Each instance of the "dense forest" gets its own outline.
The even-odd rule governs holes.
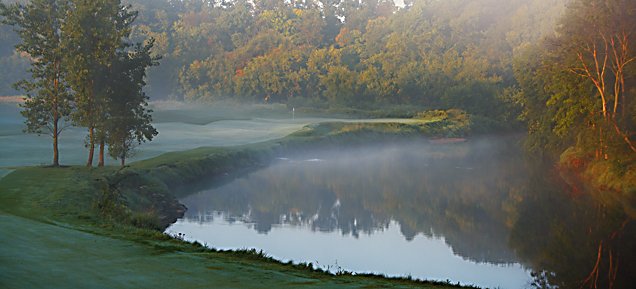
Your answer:
[[[491,115],[505,114],[500,103],[512,93],[515,82],[512,70],[512,61],[515,51],[534,42],[551,29],[564,7],[564,0],[506,1],[490,0],[468,1],[407,1],[406,6],[397,6],[391,1],[254,1],[215,1],[131,0],[132,7],[140,12],[131,34],[138,39],[155,38],[154,53],[163,57],[161,68],[150,70],[147,91],[154,99],[173,97],[178,99],[210,101],[229,99],[252,102],[278,102],[318,106],[351,106],[364,107],[380,104],[407,104],[428,107],[456,107]],[[2,27],[3,61],[12,63],[2,68],[11,71],[4,76],[18,77],[17,69],[24,68],[24,59],[15,54],[11,48],[18,40],[8,27]],[[11,89],[11,79],[2,81],[2,94],[15,94]]]
[[[563,1],[479,1],[411,1],[401,8],[390,1],[258,1],[252,6],[249,1],[225,1],[221,3],[205,1],[134,1],[142,16],[137,33],[154,37],[163,57],[162,69],[150,73],[150,95],[171,95],[194,101],[234,100],[250,102],[281,102],[294,106],[329,107],[355,107],[364,108],[403,104],[427,108],[462,108],[472,113],[508,120],[514,120],[517,108],[510,100],[516,92],[512,64],[515,51],[539,39],[544,32],[550,31],[564,7]]]
[[[292,107],[387,109],[398,106],[410,107],[419,110],[455,108],[508,125],[527,126],[529,133],[529,147],[538,154],[554,158],[567,149],[575,162],[587,158],[613,160],[616,169],[626,171],[636,150],[634,135],[636,121],[634,43],[631,39],[636,23],[636,3],[626,0],[447,0],[401,1],[397,4],[390,0],[265,0],[261,1],[147,0],[130,0],[131,10],[138,11],[138,16],[130,28],[130,41],[140,43],[153,39],[152,57],[161,59],[161,68],[149,68],[145,92],[154,99],[173,99],[198,102],[230,101],[252,103],[282,103]],[[10,84],[24,77],[30,60],[28,54],[12,48],[20,39],[9,26],[2,26],[0,32],[0,94],[16,94]]]

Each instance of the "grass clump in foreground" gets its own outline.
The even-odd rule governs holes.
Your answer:
[[[315,268],[312,264],[283,264],[255,250],[223,252],[208,248],[198,243],[190,243],[163,234],[162,230],[183,213],[183,207],[176,201],[175,192],[186,194],[194,190],[202,178],[211,181],[222,181],[228,174],[264,165],[277,153],[303,149],[309,146],[339,145],[383,137],[421,136],[428,126],[419,124],[351,124],[331,123],[313,126],[280,140],[229,148],[201,148],[184,152],[169,153],[156,158],[136,163],[125,169],[112,168],[90,169],[79,167],[47,168],[35,167],[18,169],[0,180],[0,224],[3,234],[0,238],[0,259],[7,269],[0,273],[0,287],[38,287],[127,288],[249,287],[294,288],[298,287],[337,288],[381,287],[406,288],[413,287],[436,288],[453,288],[448,282],[428,282],[399,278],[388,279],[381,276],[343,272],[334,275]],[[10,263],[8,259],[21,260],[20,264]],[[72,280],[65,284],[59,284],[61,279]]]

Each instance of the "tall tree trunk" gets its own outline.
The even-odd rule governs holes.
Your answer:
[[[58,121],[57,117],[54,117],[53,126],[53,163],[52,165],[56,167],[59,166],[59,160],[58,141],[58,134],[59,136],[58,127]]]
[[[124,167],[125,165],[125,157],[122,157],[120,161],[121,165],[121,167]]]
[[[105,143],[104,139],[101,139],[100,141],[99,152],[99,156],[98,167],[103,167],[104,165],[104,151]]]
[[[86,167],[92,167],[93,163],[94,151],[95,147],[94,134],[94,128],[91,126],[89,129],[89,153]]]
[[[53,114],[53,133],[52,131],[53,139],[53,166],[59,166],[59,156],[58,145],[59,129],[58,125],[60,116],[59,115],[59,107],[58,103],[59,99],[59,79],[60,75],[59,70],[59,61],[56,61],[54,65],[55,69],[54,88]]]
[[[95,112],[94,103],[94,93],[93,89],[94,85],[94,80],[91,80],[89,88],[88,99],[88,113],[87,111],[89,122],[91,123],[89,127],[89,143],[90,141],[89,150],[89,155],[87,163],[87,167],[93,167],[93,162],[95,146],[95,124],[94,116]]]

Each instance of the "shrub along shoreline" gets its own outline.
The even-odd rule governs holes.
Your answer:
[[[206,147],[180,152],[172,152],[150,159],[136,162],[125,168],[108,167],[100,169],[90,169],[79,167],[48,168],[44,167],[20,168],[1,179],[0,184],[4,189],[0,196],[0,210],[14,215],[78,229],[83,231],[147,245],[162,252],[174,252],[202,254],[209,258],[226,258],[239,262],[250,262],[257,266],[266,266],[308,274],[319,279],[341,278],[347,282],[379,282],[380,286],[418,286],[435,288],[454,287],[447,282],[434,282],[415,280],[408,278],[386,278],[382,276],[342,272],[335,276],[309,264],[283,264],[256,251],[219,252],[197,243],[191,243],[163,234],[163,230],[183,215],[186,209],[177,199],[211,183],[228,181],[244,173],[264,166],[281,154],[297,152],[314,148],[351,146],[362,144],[388,142],[436,137],[462,137],[469,133],[469,121],[461,115],[443,115],[437,119],[410,123],[326,123],[311,125],[282,139],[234,147]]]

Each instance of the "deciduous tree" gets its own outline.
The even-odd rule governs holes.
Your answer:
[[[62,30],[66,38],[65,44],[66,53],[73,57],[67,57],[65,63],[68,68],[69,82],[76,95],[77,109],[73,116],[73,120],[79,125],[88,128],[88,143],[89,153],[86,166],[92,167],[95,144],[99,143],[99,166],[104,166],[104,152],[106,136],[106,131],[104,125],[107,115],[104,109],[107,105],[106,84],[112,62],[116,59],[117,50],[126,47],[125,39],[129,36],[132,23],[138,13],[131,11],[130,6],[123,6],[119,0],[75,0],[69,9],[67,19]]]
[[[44,132],[51,134],[53,142],[53,166],[59,166],[59,160],[58,139],[72,111],[72,95],[67,84],[67,75],[63,65],[63,61],[67,55],[64,49],[65,34],[61,28],[65,23],[65,14],[70,5],[68,0],[33,0],[26,4],[13,4],[8,6],[0,2],[0,13],[3,17],[3,22],[14,26],[21,39],[20,43],[16,46],[17,50],[28,55],[32,59],[30,71],[31,78],[19,82],[15,85],[28,93],[23,106],[24,110],[20,113],[26,118],[26,131],[40,134]]]
[[[137,43],[132,51],[119,51],[111,67],[112,74],[108,81],[108,98],[107,111],[108,119],[105,125],[109,155],[114,158],[120,160],[121,165],[125,166],[125,161],[134,154],[134,147],[146,141],[151,141],[158,133],[151,123],[152,119],[151,114],[153,110],[147,109],[148,97],[143,90],[147,68],[157,64],[158,59],[151,56],[151,50],[153,46],[152,40],[145,44]]]

